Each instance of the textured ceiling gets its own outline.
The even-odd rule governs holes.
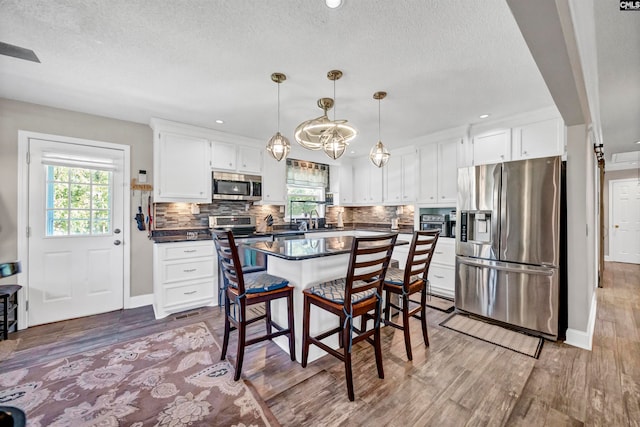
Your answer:
[[[382,101],[382,141],[391,148],[408,144],[414,138],[448,128],[478,123],[480,114],[489,113],[493,119],[549,106],[554,104],[534,61],[504,0],[402,0],[348,0],[337,10],[328,9],[322,0],[193,0],[188,2],[171,0],[138,1],[74,0],[0,0],[0,41],[35,50],[42,63],[38,64],[0,55],[0,96],[29,102],[144,123],[154,116],[265,140],[276,131],[276,85],[269,77],[273,71],[284,72],[288,78],[281,86],[281,131],[293,142],[293,129],[302,121],[321,115],[315,100],[333,95],[333,85],[325,76],[330,69],[341,69],[345,76],[336,83],[336,117],[347,119],[361,132],[351,146],[361,156],[378,140],[378,103],[371,98],[375,91],[388,91],[388,97]],[[217,118],[226,121],[221,125],[214,123]]]

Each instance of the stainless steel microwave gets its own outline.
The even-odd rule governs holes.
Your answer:
[[[255,175],[248,175],[213,171],[213,194],[212,196],[214,200],[243,200],[254,201],[262,199],[262,180],[261,176]]]

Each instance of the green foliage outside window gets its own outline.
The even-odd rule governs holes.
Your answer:
[[[109,234],[111,230],[111,182],[112,172],[106,171],[48,165],[46,172],[47,179],[46,186],[46,236],[77,235],[92,235]]]

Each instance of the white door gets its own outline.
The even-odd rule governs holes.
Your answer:
[[[29,178],[28,214],[29,230],[28,253],[28,317],[30,326],[116,310],[123,308],[124,268],[123,231],[124,219],[124,151],[79,144],[29,138]]]
[[[629,180],[617,180],[611,181],[610,194],[610,259],[614,261],[640,264],[640,182],[636,179]]]

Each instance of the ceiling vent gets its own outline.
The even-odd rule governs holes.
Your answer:
[[[633,151],[631,152],[613,153],[611,159],[612,163],[622,163],[637,162],[640,158],[640,151]]]

